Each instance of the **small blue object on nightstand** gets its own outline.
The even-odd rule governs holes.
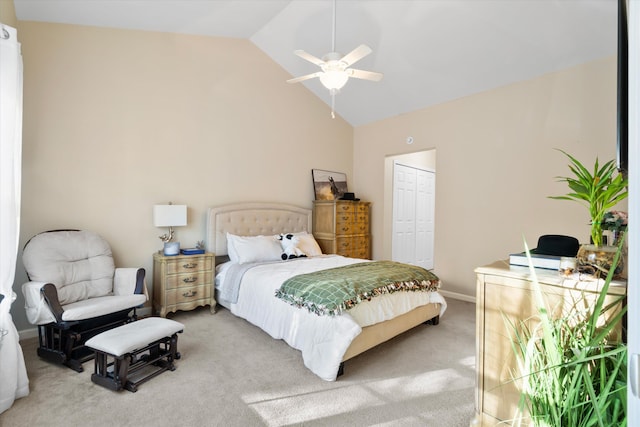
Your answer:
[[[186,248],[179,251],[184,255],[189,255],[204,254],[205,252],[205,250],[204,249],[192,248]]]

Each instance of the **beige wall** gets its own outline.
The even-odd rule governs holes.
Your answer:
[[[188,226],[175,229],[182,246],[191,246],[204,239],[206,207],[238,201],[279,201],[311,208],[313,197],[311,168],[345,171],[351,178],[353,128],[338,117],[332,121],[329,108],[302,85],[286,85],[288,74],[248,40],[204,37],[19,21],[19,38],[23,46],[24,80],[23,191],[22,203],[21,248],[29,237],[41,231],[60,228],[93,229],[111,242],[117,265],[146,267],[149,276],[152,270],[152,253],[162,246],[157,236],[167,231],[152,226],[152,205],[171,201],[188,205]],[[24,315],[22,296],[11,309],[19,331],[30,327]],[[18,264],[14,289],[18,292],[26,278],[23,267]]]
[[[379,233],[389,221],[390,210],[385,208],[384,162],[387,156],[434,148],[437,150],[436,197],[435,271],[442,278],[445,290],[475,297],[474,268],[523,250],[523,236],[533,248],[541,234],[566,234],[575,236],[583,241],[588,239],[588,211],[576,203],[548,199],[546,196],[566,194],[566,185],[556,182],[555,177],[569,174],[565,158],[553,148],[560,148],[573,154],[590,166],[597,156],[606,160],[615,158],[616,121],[616,58],[608,58],[531,80],[503,87],[433,107],[356,128],[354,132],[354,184],[359,197],[372,202],[373,257],[380,257],[390,252],[390,233]],[[413,136],[414,144],[406,145],[407,136]]]
[[[17,24],[17,20],[16,17],[14,4],[13,0],[0,0],[0,22],[6,24],[15,28]]]

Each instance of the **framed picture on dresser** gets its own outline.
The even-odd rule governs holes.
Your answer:
[[[312,169],[312,176],[315,196],[315,200],[337,200],[348,190],[346,174],[339,172],[328,171],[319,169]]]

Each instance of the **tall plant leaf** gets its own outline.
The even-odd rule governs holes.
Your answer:
[[[626,389],[627,349],[624,343],[612,340],[614,328],[621,324],[626,308],[622,303],[623,296],[608,303],[612,297],[608,292],[624,241],[624,236],[614,260],[614,266],[610,271],[595,302],[591,304],[584,293],[565,316],[554,317],[537,278],[536,271],[529,260],[529,269],[537,312],[535,316],[536,324],[529,323],[531,318],[519,321],[514,321],[503,315],[507,327],[511,332],[511,347],[517,357],[517,371],[513,373],[513,379],[521,383],[521,394],[518,407],[521,413],[518,421],[522,422],[525,412],[534,426],[608,427],[613,426],[626,426]],[[525,250],[530,258],[530,251],[525,241]],[[602,318],[609,319],[604,325],[599,323]]]

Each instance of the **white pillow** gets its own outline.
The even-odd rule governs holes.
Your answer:
[[[230,262],[225,262],[220,264],[215,267],[215,272],[216,272],[214,281],[216,289],[219,289],[221,284],[225,282],[224,281],[227,272],[233,263],[234,262],[228,261]]]
[[[239,236],[227,233],[227,241],[228,253],[231,261],[241,264],[246,263],[281,260],[282,249],[280,243],[272,236]]]
[[[308,257],[312,257],[322,255],[322,251],[318,244],[313,235],[306,232],[302,232],[298,233],[294,233],[299,239],[298,248],[305,253]]]

